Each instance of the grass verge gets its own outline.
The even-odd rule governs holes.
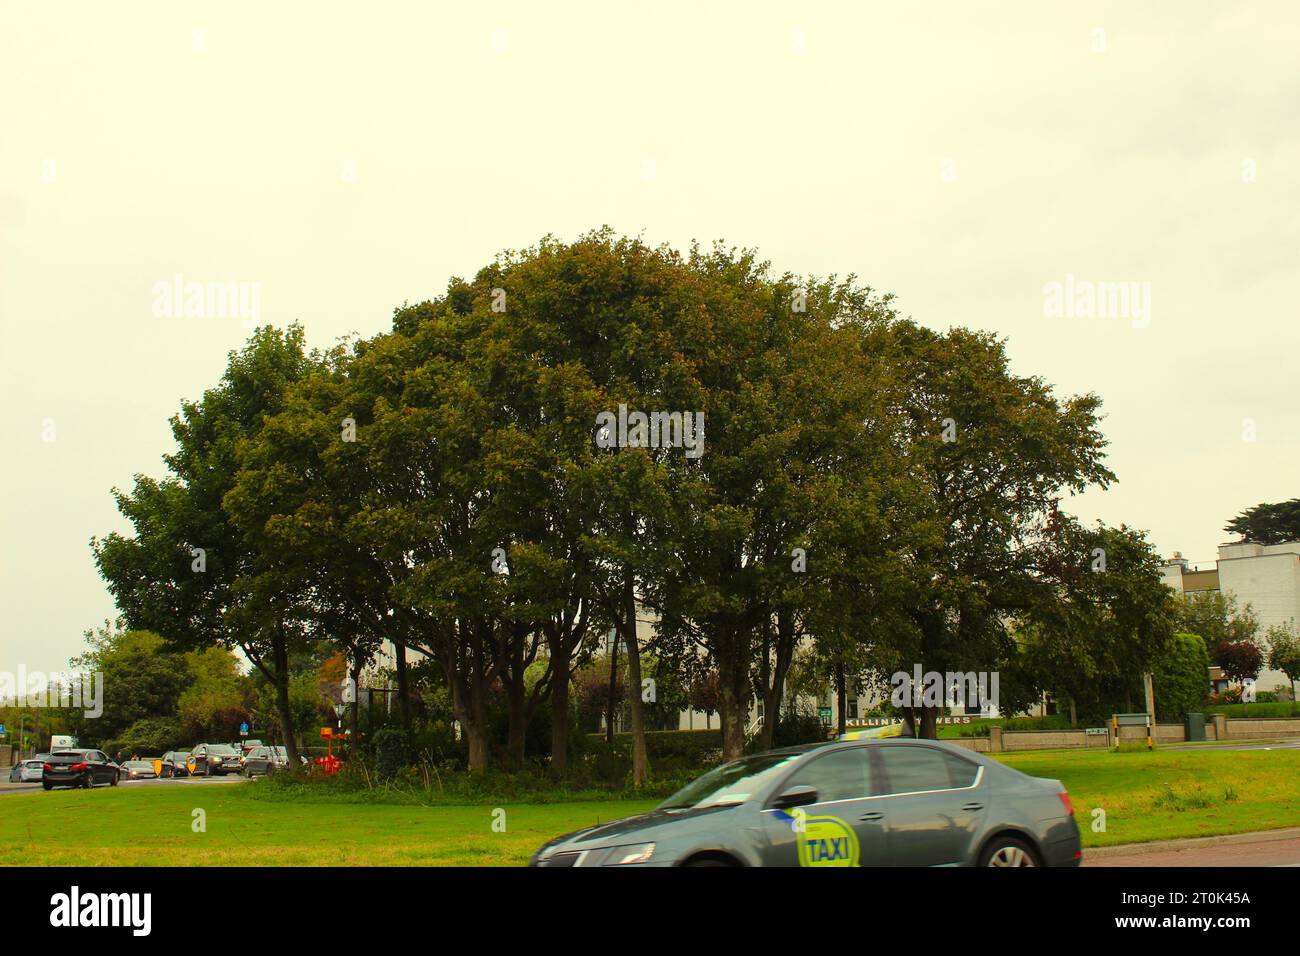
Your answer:
[[[196,783],[7,795],[0,798],[0,865],[192,865],[209,866],[522,865],[539,845],[558,834],[650,809],[658,799],[607,799],[546,803],[484,800],[474,805],[422,806],[402,803],[358,802],[349,795],[317,791],[310,800],[251,784]],[[1162,751],[1142,752],[1079,751],[998,755],[1004,763],[1031,775],[1061,779],[1071,794],[1085,847],[1224,834],[1300,826],[1300,750],[1219,751]],[[493,831],[495,809],[505,810],[505,832]],[[1105,810],[1105,831],[1093,830],[1094,809]],[[195,810],[202,810],[206,831],[194,832]]]

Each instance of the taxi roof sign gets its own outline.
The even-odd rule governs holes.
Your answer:
[[[879,739],[908,736],[905,732],[905,724],[900,723],[846,732],[838,737],[839,740],[856,740]]]

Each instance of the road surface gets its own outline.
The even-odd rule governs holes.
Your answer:
[[[1129,867],[1189,867],[1300,866],[1300,827],[1290,829],[1217,837],[1168,841],[1086,850],[1084,856],[1084,866]]]

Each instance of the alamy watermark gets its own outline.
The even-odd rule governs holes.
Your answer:
[[[610,411],[599,412],[596,417],[596,443],[598,448],[607,449],[617,447],[646,448],[685,448],[685,457],[697,460],[704,452],[704,412],[672,412],[656,411],[648,413],[637,411],[629,412],[626,404],[620,403],[617,413]]]
[[[1131,281],[1095,281],[1078,279],[1072,274],[1066,274],[1064,282],[1052,281],[1045,284],[1042,289],[1044,300],[1044,316],[1048,318],[1081,319],[1128,319],[1134,329],[1147,328],[1151,322],[1151,283]]]
[[[151,289],[153,297],[152,312],[155,318],[241,319],[247,327],[257,325],[261,319],[261,282],[210,281],[206,282],[188,281],[178,272],[170,281],[164,280],[155,283]]]
[[[977,708],[990,711],[998,707],[999,693],[999,672],[922,672],[921,664],[916,664],[912,672],[900,671],[891,675],[891,704],[896,707],[929,707],[960,706],[966,709]]]
[[[29,671],[21,664],[17,671],[0,671],[0,705],[30,706],[48,709],[67,708],[80,708],[86,718],[99,718],[103,712],[103,673],[97,672],[84,674],[55,672]]]

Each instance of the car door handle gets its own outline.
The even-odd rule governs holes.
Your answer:
[[[971,802],[962,806],[962,810],[970,812],[975,812],[983,809],[983,803]]]
[[[862,814],[859,818],[860,821],[868,822],[882,820],[884,815],[883,812],[877,811],[873,811]]]

